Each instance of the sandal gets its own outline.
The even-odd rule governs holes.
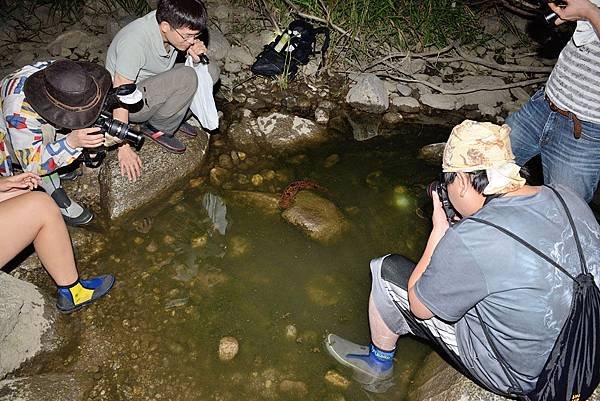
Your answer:
[[[166,149],[173,153],[180,154],[185,152],[186,147],[183,143],[173,136],[168,135],[162,131],[155,128],[150,123],[146,123],[141,126],[141,130],[142,134],[165,148]]]
[[[184,122],[179,126],[179,131],[190,137],[196,137],[198,134],[199,128],[190,124],[186,122]]]

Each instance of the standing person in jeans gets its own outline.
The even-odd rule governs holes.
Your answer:
[[[393,384],[393,363],[398,337],[410,334],[426,339],[464,374],[493,392],[508,393],[512,385],[511,380],[494,354],[494,347],[506,362],[511,375],[525,392],[532,390],[571,309],[573,281],[553,265],[514,239],[485,224],[467,218],[474,217],[502,226],[541,251],[572,274],[577,275],[581,268],[577,244],[568,218],[558,196],[564,199],[573,219],[587,266],[596,283],[600,283],[600,227],[588,205],[568,188],[556,185],[556,194],[551,188],[527,186],[520,174],[511,151],[508,127],[468,120],[453,129],[444,152],[442,182],[446,185],[448,197],[453,207],[464,219],[450,227],[438,195],[433,194],[433,228],[421,259],[416,265],[400,255],[388,255],[371,261],[372,287],[368,306],[371,340],[369,347],[356,344],[334,334],[328,334],[325,347],[335,359],[355,372],[355,379],[372,391],[384,391]],[[487,340],[477,311],[490,334]]]
[[[159,0],[156,10],[132,22],[119,31],[112,41],[107,53],[106,66],[113,78],[114,86],[135,82],[143,95],[143,106],[140,110],[115,109],[113,117],[123,122],[143,123],[142,131],[146,136],[174,153],[184,153],[185,145],[173,135],[178,129],[190,136],[198,135],[195,128],[183,122],[198,86],[196,73],[192,68],[179,65],[174,67],[178,51],[186,52],[193,58],[194,62],[198,62],[207,49],[198,36],[206,29],[207,13],[204,4],[199,0]],[[139,175],[141,160],[126,143],[118,150],[125,155],[122,168]]]
[[[548,184],[559,184],[569,187],[588,202],[592,199],[600,178],[600,7],[600,0],[565,0],[566,5],[563,9],[550,2],[550,6],[558,16],[558,23],[566,21],[577,21],[577,28],[571,39],[562,51],[544,89],[539,89],[522,108],[508,117],[506,122],[511,128],[511,141],[516,163],[521,166],[536,155],[541,155],[543,168],[544,182]]]

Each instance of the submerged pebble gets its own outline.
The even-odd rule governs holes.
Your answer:
[[[163,242],[168,245],[171,245],[175,243],[175,238],[173,236],[169,235],[165,235],[163,238]]]
[[[324,377],[325,381],[333,386],[338,387],[343,389],[347,389],[348,388],[350,384],[350,380],[349,380],[336,371],[331,370],[326,373]]]
[[[157,251],[158,249],[158,248],[157,244],[153,241],[146,246],[146,251],[152,253]]]
[[[259,174],[254,174],[251,179],[251,181],[254,186],[259,186],[263,184],[264,178]]]
[[[203,235],[198,237],[196,237],[191,240],[191,244],[192,248],[202,248],[206,246],[208,241],[208,235],[206,234]]]
[[[170,300],[165,303],[165,309],[167,310],[184,306],[189,302],[189,297],[184,297],[186,298],[179,298]]]
[[[219,345],[218,353],[220,361],[229,361],[233,359],[237,354],[239,350],[239,344],[236,338],[228,336],[221,338]]]
[[[332,154],[326,158],[324,162],[324,166],[325,168],[329,168],[336,164],[340,161],[340,156],[337,154]]]
[[[293,325],[289,324],[291,325],[286,326],[286,337],[291,340],[296,340],[298,332],[297,333],[297,328]]]
[[[281,382],[279,386],[279,390],[283,393],[287,393],[292,394],[297,398],[306,396],[308,393],[308,387],[304,382],[300,381],[294,381],[285,379]]]

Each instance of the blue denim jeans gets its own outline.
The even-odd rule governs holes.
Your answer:
[[[544,88],[536,92],[526,104],[516,112],[508,116],[506,122],[511,128],[510,138],[516,163],[522,166],[534,156],[540,155],[542,160],[544,183],[549,184],[561,184],[570,188],[588,202],[592,199],[600,177],[600,124],[582,121],[582,133],[580,139],[575,139],[573,131],[573,120],[551,110],[549,105],[544,97]]]

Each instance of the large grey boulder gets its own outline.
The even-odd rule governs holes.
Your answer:
[[[211,28],[208,29],[209,35],[208,51],[207,54],[211,62],[216,61],[220,61],[225,59],[228,53],[230,48],[230,44],[226,37],[217,29]]]
[[[147,141],[139,154],[143,164],[142,177],[136,182],[129,182],[127,178],[121,176],[119,165],[115,152],[109,155],[102,166],[99,177],[100,189],[101,207],[112,220],[134,210],[156,198],[160,194],[171,188],[181,179],[192,174],[200,168],[206,158],[209,142],[209,135],[203,131],[195,138],[189,138],[179,132],[177,136],[187,147],[185,153],[179,155],[168,152],[158,145],[151,141]]]
[[[55,318],[54,309],[46,306],[47,302],[37,287],[30,283],[20,280],[0,271],[0,378],[4,378],[9,373],[18,368],[21,364],[41,351],[47,349],[46,340],[50,338],[52,333],[51,328]]]
[[[389,107],[389,97],[388,92],[382,80],[373,74],[362,74],[357,77],[355,85],[350,88],[346,97],[346,102],[356,109],[371,113],[384,113]]]
[[[239,121],[231,124],[228,130],[228,138],[234,147],[249,153],[268,152],[296,152],[327,141],[327,135],[325,129],[312,121],[298,116],[275,112],[258,118],[244,117]]]
[[[414,378],[408,390],[408,401],[509,401],[509,399],[494,394],[480,387],[457,371],[449,365],[436,353],[432,352],[425,360],[420,369],[415,374]],[[596,389],[589,401],[600,401],[600,389]]]
[[[87,394],[93,386],[93,382],[91,378],[86,376],[77,376],[70,374],[45,374],[41,375],[0,381],[0,401],[83,401],[88,399]]]
[[[60,35],[52,42],[47,46],[48,53],[52,56],[60,56],[64,48],[71,50],[83,46],[90,42],[91,38],[89,34],[84,31],[80,30],[72,30],[64,32]]]
[[[344,216],[332,202],[312,192],[304,190],[297,193],[293,205],[282,213],[282,217],[287,221],[301,230],[310,238],[318,242],[327,244],[337,242],[342,236],[349,229],[350,225]]]
[[[420,98],[421,103],[425,104],[433,109],[446,110],[457,110],[463,107],[465,103],[465,99],[463,95],[457,95],[435,94],[423,94]]]

